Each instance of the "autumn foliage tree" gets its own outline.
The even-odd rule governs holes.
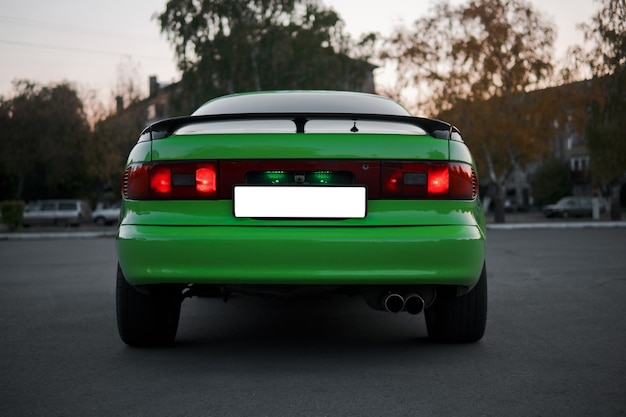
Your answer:
[[[129,58],[124,58],[117,67],[118,75],[116,86],[112,93],[112,99],[116,102],[115,106],[102,114],[95,120],[89,144],[90,150],[86,156],[89,162],[86,174],[92,179],[95,198],[98,202],[112,203],[120,198],[120,187],[125,164],[130,151],[136,142],[148,119],[148,112],[146,106],[141,103],[141,93],[138,64],[134,62]]]
[[[591,168],[595,180],[611,188],[611,218],[616,220],[621,218],[620,189],[626,181],[626,17],[626,2],[622,0],[597,0],[601,7],[589,25],[584,26],[587,41],[592,45],[586,56],[586,60],[596,77],[606,78],[606,86],[602,99],[594,102],[591,113],[591,119],[587,127],[587,143],[591,157]]]
[[[481,172],[486,172],[497,191],[493,196],[496,204],[496,221],[504,221],[503,201],[504,195],[504,179],[527,161],[547,153],[548,146],[545,140],[550,135],[551,117],[558,107],[545,103],[528,101],[527,92],[546,85],[552,73],[552,59],[555,34],[553,24],[523,0],[475,0],[455,7],[448,1],[439,1],[429,15],[416,21],[410,29],[398,28],[388,41],[388,47],[382,58],[396,61],[400,82],[421,99],[418,104],[426,114],[445,118],[458,125],[469,143],[473,143]]]
[[[135,144],[146,123],[147,117],[147,112],[144,106],[134,104],[127,107],[122,113],[111,114],[97,122],[94,127],[90,140],[90,152],[86,155],[89,162],[86,174],[91,178],[94,185],[94,189],[98,201],[112,203],[120,198],[120,193],[122,177],[126,160],[130,151]]]

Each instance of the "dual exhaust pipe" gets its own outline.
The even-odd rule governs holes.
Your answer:
[[[425,306],[425,301],[419,294],[411,293],[404,296],[400,294],[390,292],[383,297],[382,303],[385,311],[396,314],[405,311],[410,314],[415,315],[421,313]]]

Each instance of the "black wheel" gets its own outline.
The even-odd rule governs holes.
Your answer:
[[[156,285],[150,286],[145,293],[137,290],[127,282],[118,264],[116,297],[118,330],[121,338],[125,343],[131,346],[157,346],[170,344],[174,342],[178,326],[181,306],[181,290],[179,286]]]
[[[99,226],[105,226],[107,223],[105,218],[101,216],[98,216],[95,220],[95,224]]]
[[[487,279],[486,268],[484,265],[479,281],[471,291],[461,296],[454,294],[442,292],[438,292],[436,300],[425,312],[428,335],[432,340],[441,342],[464,343],[476,342],[482,338],[485,332],[487,313]]]

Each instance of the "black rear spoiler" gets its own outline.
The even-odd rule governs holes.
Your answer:
[[[361,120],[388,121],[400,122],[414,125],[421,128],[432,137],[443,139],[453,139],[461,141],[460,133],[458,129],[446,122],[440,120],[427,118],[407,116],[352,113],[247,113],[245,114],[230,114],[187,116],[170,118],[158,121],[151,124],[142,131],[141,135],[150,134],[150,139],[158,139],[170,136],[179,128],[184,126],[206,122],[216,121],[266,119],[291,119],[295,124],[297,133],[304,133],[306,123],[312,119],[347,119],[356,121]]]

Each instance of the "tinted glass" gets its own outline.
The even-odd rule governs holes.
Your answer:
[[[53,202],[49,202],[51,203],[42,203],[41,208],[42,211],[51,211],[55,210],[55,203]]]
[[[305,133],[366,133],[389,134],[410,134],[425,135],[426,133],[422,128],[408,123],[363,120],[353,121],[355,120],[319,119],[312,119],[305,124]]]
[[[327,92],[317,91],[315,92],[289,92],[255,93],[225,96],[209,101],[193,113],[193,115],[265,113],[351,113],[378,114],[402,116],[410,116],[409,112],[399,104],[390,99],[370,94],[361,93],[328,91]]]
[[[426,133],[422,128],[408,123],[364,120],[355,121],[348,119],[312,119],[306,123],[304,129],[305,133],[364,133],[425,135]],[[197,134],[253,133],[296,133],[296,124],[291,120],[280,119],[276,120],[252,119],[246,120],[231,120],[200,123],[184,126],[175,131],[176,135]]]
[[[295,133],[296,127],[293,120],[279,119],[277,120],[234,120],[200,123],[189,125],[182,127],[174,133],[178,135],[191,134],[210,134],[239,133]]]
[[[67,211],[76,210],[76,204],[74,203],[69,202],[59,203],[59,210]]]

